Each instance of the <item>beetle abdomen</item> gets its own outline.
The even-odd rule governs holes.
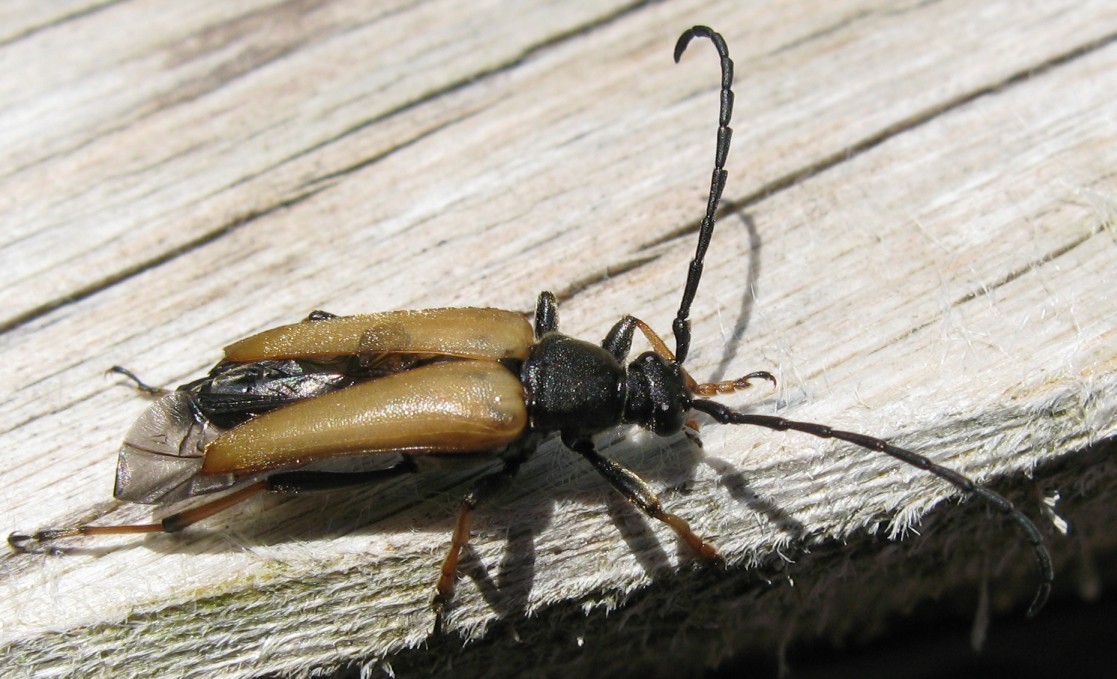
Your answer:
[[[239,341],[225,348],[225,361],[251,362],[269,359],[316,358],[343,356],[369,356],[386,353],[429,354],[493,360],[507,359],[524,360],[527,356],[534,341],[531,325],[517,312],[488,308],[442,308],[436,309],[391,311],[302,322],[270,329]]]
[[[441,362],[354,385],[346,389],[284,407],[238,425],[207,446],[201,474],[246,473],[301,464],[319,458],[353,454],[387,452],[479,452],[503,448],[523,435],[528,421],[523,387],[517,376],[498,362],[462,360]]]

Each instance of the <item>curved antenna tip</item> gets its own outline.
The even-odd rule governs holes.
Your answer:
[[[711,40],[722,58],[728,58],[728,49],[723,37],[718,33],[709,27],[702,25],[696,25],[682,33],[678,39],[674,51],[674,61],[678,63],[689,44],[694,37],[707,38]]]

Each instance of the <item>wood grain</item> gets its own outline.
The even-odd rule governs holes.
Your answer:
[[[625,312],[668,331],[705,199],[716,118],[717,63],[708,45],[695,43],[676,67],[669,52],[682,29],[703,22],[724,33],[737,66],[735,132],[724,211],[695,308],[691,372],[705,380],[771,369],[781,383],[730,398],[735,406],[889,437],[1008,494],[1048,535],[1062,592],[1090,590],[1084,554],[1113,554],[1113,464],[1083,452],[1117,429],[1117,304],[1108,284],[1116,264],[1117,8],[1106,2],[461,3],[445,2],[35,3],[0,10],[0,361],[10,387],[1,398],[0,530],[147,519],[148,510],[110,501],[115,446],[146,403],[105,368],[122,363],[152,382],[173,385],[203,373],[230,341],[322,308],[339,314],[466,304],[530,311],[540,289],[560,294],[564,332],[597,339]],[[374,489],[257,501],[180,535],[74,543],[66,556],[0,556],[0,645],[26,673],[262,676],[355,667],[487,675],[698,671],[742,651],[774,656],[799,643],[869,638],[922,604],[948,616],[1023,608],[1036,583],[1026,547],[1012,527],[923,473],[861,450],[806,437],[705,424],[702,449],[625,430],[608,439],[607,453],[634,468],[729,559],[728,574],[698,570],[668,530],[644,520],[575,456],[547,443],[496,503],[480,511],[447,637],[426,642],[431,591],[459,494],[482,469],[436,473]]]

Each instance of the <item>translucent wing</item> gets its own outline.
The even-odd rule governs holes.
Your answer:
[[[202,477],[197,474],[202,464],[205,446],[225,431],[196,410],[191,393],[176,391],[157,399],[135,422],[126,436],[119,452],[114,495],[117,499],[140,504],[167,504],[198,495],[227,489],[250,479],[226,474]]]

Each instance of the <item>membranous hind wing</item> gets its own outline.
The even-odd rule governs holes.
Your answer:
[[[354,359],[338,359],[323,362],[290,359],[286,360],[264,360],[245,363],[223,362],[214,367],[206,377],[180,386],[177,390],[192,394],[197,409],[208,419],[227,428],[238,424],[251,416],[261,414],[292,403],[321,395],[349,386],[359,379],[376,376],[355,363]]]
[[[237,484],[232,475],[201,477],[197,474],[202,465],[205,446],[226,430],[213,424],[198,411],[191,394],[184,391],[175,391],[160,397],[137,419],[127,434],[119,451],[114,496],[123,501],[145,504],[168,504],[197,495],[227,489]]]
[[[255,416],[289,404],[342,389],[356,381],[343,362],[325,363],[291,360],[244,363],[220,363],[206,377],[184,385],[155,401],[136,421],[126,436],[119,452],[114,497],[124,501],[146,504],[170,504],[193,496],[225,490],[252,479],[230,475],[198,477],[206,447],[227,430]]]

